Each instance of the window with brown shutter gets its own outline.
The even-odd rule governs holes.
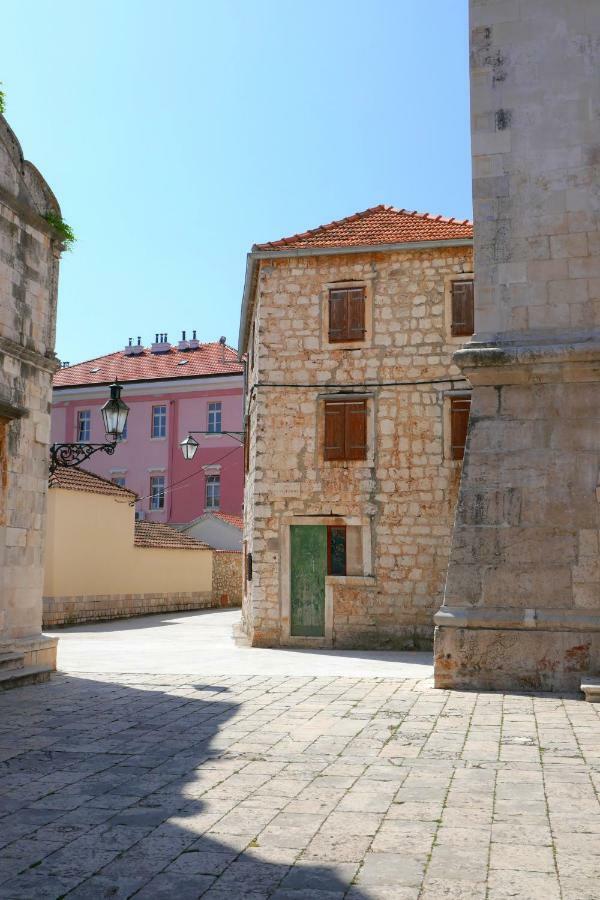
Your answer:
[[[367,442],[367,400],[325,400],[324,460],[366,460]]]
[[[452,282],[452,315],[451,332],[452,336],[468,336],[474,334],[474,284],[472,279],[470,280],[457,280]]]
[[[467,434],[471,402],[471,398],[463,398],[453,397],[451,400],[451,458],[454,460],[463,460]]]
[[[353,288],[334,288],[329,290],[329,342],[352,342],[365,340],[365,290],[363,286]]]

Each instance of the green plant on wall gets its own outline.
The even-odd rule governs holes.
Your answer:
[[[1,87],[2,83],[1,81],[0,84],[0,114],[3,114],[5,110],[5,96],[4,92]]]
[[[65,250],[71,250],[76,240],[76,237],[72,228],[63,220],[61,216],[51,211],[49,211],[43,215],[43,217],[47,223],[53,227],[61,236]]]

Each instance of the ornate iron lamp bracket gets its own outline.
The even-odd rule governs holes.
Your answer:
[[[96,452],[101,451],[110,455],[114,454],[117,444],[116,442],[97,444],[75,443],[57,443],[52,445],[50,449],[50,473],[54,472],[57,467],[70,467],[79,465],[88,459]]]

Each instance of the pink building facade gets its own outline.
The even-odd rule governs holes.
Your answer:
[[[125,437],[119,443],[113,455],[98,452],[85,464],[85,468],[132,490],[139,496],[136,509],[139,519],[183,525],[211,510],[240,516],[242,510],[244,473],[242,436],[243,426],[243,369],[234,350],[219,343],[202,344],[194,340],[173,346],[162,340],[147,348],[139,345],[93,360],[62,368],[54,378],[52,420],[52,443],[80,441],[103,444],[105,437],[100,409],[109,395],[108,385],[117,378],[123,386],[122,397],[130,409]],[[199,446],[193,459],[186,462],[178,444],[191,432],[209,432],[195,435]]]

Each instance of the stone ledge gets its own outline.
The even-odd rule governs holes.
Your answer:
[[[495,385],[531,383],[553,383],[571,381],[600,382],[600,339],[577,340],[561,343],[542,343],[528,344],[524,338],[521,344],[496,342],[482,343],[472,342],[454,353],[453,360],[473,385]]]
[[[535,630],[568,632],[593,631],[600,631],[600,614],[557,608],[552,609],[507,607],[499,608],[464,608],[443,606],[434,616],[435,625],[450,628],[481,630],[491,629],[522,630],[528,631]]]
[[[581,690],[584,694],[586,702],[600,703],[600,678],[591,676],[587,676],[581,680]]]

